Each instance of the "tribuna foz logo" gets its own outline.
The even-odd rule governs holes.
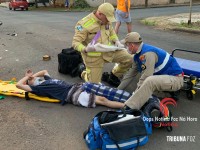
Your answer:
[[[186,136],[182,135],[184,136],[166,136],[167,138],[167,142],[196,142],[196,136]]]

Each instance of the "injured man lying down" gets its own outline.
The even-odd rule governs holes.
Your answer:
[[[98,84],[88,83],[90,82],[83,83],[79,83],[71,84],[61,80],[51,78],[47,70],[43,70],[38,72],[34,74],[31,70],[27,70],[23,78],[17,82],[16,87],[25,91],[30,92],[39,96],[45,96],[51,98],[59,99],[62,105],[69,103],[79,106],[81,106],[91,108],[97,107],[95,106],[97,105],[101,105],[106,106],[112,108],[122,108],[124,107],[124,103],[131,95],[131,94],[125,91],[113,88]]]

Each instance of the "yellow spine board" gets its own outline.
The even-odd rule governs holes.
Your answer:
[[[25,98],[25,91],[17,88],[16,85],[16,81],[10,80],[12,81],[4,81],[0,80],[0,94],[10,96],[16,96],[21,98]],[[28,96],[33,99],[42,101],[47,102],[51,102],[56,103],[60,102],[60,100],[46,97],[38,96],[34,94],[30,93],[29,92]]]

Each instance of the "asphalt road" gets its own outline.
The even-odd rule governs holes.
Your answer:
[[[35,72],[43,69],[47,69],[53,77],[60,79],[66,80],[73,83],[82,81],[78,78],[72,78],[69,76],[58,73],[57,68],[58,64],[57,59],[57,54],[64,48],[71,46],[72,39],[74,32],[74,27],[77,21],[90,12],[42,12],[20,11],[10,11],[5,8],[0,8],[0,20],[3,24],[0,28],[0,80],[9,80],[13,77],[19,79],[23,76],[26,69],[30,68]],[[58,104],[41,102],[33,100],[29,101],[14,97],[8,97],[0,101],[0,149],[13,150],[86,150],[87,148],[81,135],[87,127],[90,121],[95,114],[102,110],[107,110],[108,108],[99,106],[94,109],[90,109],[69,105],[61,106]],[[153,150],[157,149],[170,150],[178,149],[187,150],[189,149],[198,150],[200,146],[200,142],[199,138],[200,134],[199,129],[200,125],[199,121],[200,95],[198,91],[196,97],[190,102],[182,92],[177,108],[172,108],[173,116],[178,119],[177,123],[179,127],[174,127],[173,132],[168,132],[164,129],[154,129],[148,143],[144,146],[139,148],[141,150]],[[189,12],[189,7],[168,7],[164,8],[138,9],[131,10],[131,14],[133,19],[133,30],[139,32],[146,43],[152,44],[165,49],[170,52],[175,48],[180,48],[200,51],[200,35],[194,34],[170,31],[165,31],[157,30],[152,27],[141,25],[138,21],[143,18],[153,16],[170,15]],[[167,136],[190,136],[195,137],[195,141],[190,140],[186,142],[173,142],[167,141]],[[181,53],[177,53],[176,56],[199,61],[199,55],[194,55]],[[124,23],[120,29],[120,38],[122,39],[126,34],[126,27]],[[197,118],[197,121],[180,121],[178,117],[193,118]],[[51,61],[43,61],[42,56],[47,54],[51,56]],[[105,71],[110,71],[113,64],[105,65]],[[193,12],[200,11],[200,6],[193,6]],[[11,36],[14,32],[18,36]]]

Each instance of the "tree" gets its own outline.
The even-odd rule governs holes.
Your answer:
[[[145,8],[149,7],[148,6],[148,0],[145,0]]]
[[[190,5],[189,16],[188,25],[192,25],[191,24],[192,20],[191,22],[192,10],[192,0],[190,0]]]

